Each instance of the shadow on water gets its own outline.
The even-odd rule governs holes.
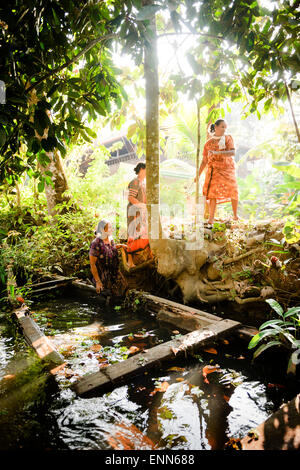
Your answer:
[[[284,384],[284,379],[272,362],[259,361],[253,365],[249,351],[239,340],[221,341],[206,350],[199,351],[187,359],[176,359],[139,377],[109,393],[88,398],[77,397],[70,387],[79,377],[115,362],[124,360],[132,354],[154,346],[184,332],[157,323],[154,317],[102,306],[95,302],[73,296],[61,298],[36,303],[32,308],[33,316],[46,335],[50,336],[59,351],[65,356],[66,364],[55,376],[50,374],[46,368],[23,343],[11,338],[6,329],[6,324],[2,324],[0,343],[0,449],[153,449],[223,449],[227,440],[232,437],[243,437],[250,430],[262,422],[286,400],[294,397]]]

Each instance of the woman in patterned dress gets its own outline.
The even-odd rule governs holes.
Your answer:
[[[236,177],[236,165],[234,159],[235,151],[233,138],[229,135],[225,135],[227,125],[224,119],[218,119],[215,123],[211,125],[210,132],[215,134],[205,143],[203,151],[203,157],[199,171],[199,177],[206,166],[207,168],[203,189],[203,194],[209,203],[209,217],[208,224],[209,228],[213,224],[215,214],[216,204],[223,203],[231,201],[233,213],[233,219],[238,220],[237,210],[238,204],[238,187]]]
[[[90,247],[89,255],[91,271],[93,275],[92,281],[96,288],[96,292],[99,293],[104,289],[109,289],[116,292],[116,285],[119,273],[119,267],[118,248],[125,247],[127,245],[119,244],[115,244],[111,235],[112,228],[110,222],[104,219],[99,222],[96,231],[96,237],[91,244]],[[123,283],[124,279],[121,275]]]
[[[146,164],[141,162],[134,168],[137,177],[130,182],[128,186],[129,192],[127,210],[127,229],[128,239],[127,243],[128,267],[134,267],[132,255],[137,252],[144,250],[149,244],[147,228],[146,196],[146,190],[144,182],[146,175]]]

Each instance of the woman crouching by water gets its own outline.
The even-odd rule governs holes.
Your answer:
[[[96,292],[99,293],[105,289],[110,289],[115,295],[118,291],[116,286],[119,274],[121,277],[123,286],[127,284],[119,269],[118,248],[125,247],[127,246],[123,244],[115,244],[112,237],[112,227],[109,221],[104,219],[99,222],[96,231],[96,237],[91,244],[89,254],[90,266],[93,277],[92,281],[96,288]]]

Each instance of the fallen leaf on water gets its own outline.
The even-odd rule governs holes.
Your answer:
[[[8,374],[4,376],[3,379],[7,379],[6,380],[15,378],[15,375],[11,374]]]
[[[214,348],[207,348],[205,349],[204,350],[204,351],[212,354],[218,354],[217,350]]]
[[[185,368],[178,367],[174,366],[176,367],[172,367],[168,369],[166,370],[168,371],[185,371]]]
[[[127,352],[128,354],[132,354],[138,351],[140,351],[140,348],[135,346],[131,346],[128,350]]]
[[[204,378],[204,382],[208,384],[209,384],[209,382],[207,378],[207,375],[216,371],[220,369],[220,366],[218,365],[213,366],[211,365],[206,365],[208,366],[204,366],[202,370],[202,374]]]
[[[91,346],[90,349],[94,352],[99,352],[101,350],[102,346],[99,344],[95,344]]]
[[[169,383],[167,382],[163,382],[159,385],[161,386],[156,387],[153,391],[149,393],[149,396],[153,396],[158,392],[164,392],[168,389],[169,385]]]
[[[242,450],[242,446],[241,441],[239,438],[233,438],[229,439],[225,444],[225,449],[236,450]]]
[[[175,379],[177,380],[175,381],[181,382],[185,380],[184,378],[180,377],[179,377]]]
[[[155,444],[145,435],[137,428],[132,424],[127,425],[124,423],[116,424],[113,435],[108,435],[107,440],[110,445],[113,449],[120,450],[148,450],[156,448]]]
[[[109,366],[109,364],[108,363],[104,363],[100,365],[100,368],[104,368]]]
[[[176,356],[176,355],[179,351],[179,349],[177,348],[171,347],[171,350],[175,356]]]
[[[245,359],[245,357],[241,355],[242,356],[240,356],[236,359],[241,360]]]
[[[224,344],[228,345],[229,343],[229,341],[225,339],[223,341]]]
[[[64,363],[50,370],[50,373],[54,375],[65,368],[66,364],[67,363]]]
[[[280,384],[270,383],[267,384],[268,388],[283,388],[281,389],[285,388],[285,386]]]
[[[98,362],[104,363],[102,362],[108,362],[108,359],[104,357],[98,357]]]
[[[172,333],[177,335],[178,333],[179,335],[179,331],[178,330],[174,330],[173,332],[172,330]]]
[[[162,382],[159,387],[156,387],[156,390],[161,392],[165,392],[168,388],[169,387],[169,383],[165,381],[166,382]]]
[[[145,335],[143,334],[134,334],[134,337],[137,338],[145,338]]]

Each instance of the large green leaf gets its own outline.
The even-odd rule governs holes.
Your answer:
[[[275,310],[278,315],[282,317],[283,315],[283,310],[279,303],[274,299],[266,299],[266,302]]]
[[[272,166],[280,171],[282,171],[288,173],[288,174],[297,178],[300,178],[300,165],[297,164],[293,162],[275,162]]]
[[[300,312],[300,307],[294,307],[290,308],[285,312],[284,317],[285,318],[287,318],[292,315],[299,314]]]
[[[279,346],[283,344],[280,341],[276,340],[273,341],[270,341],[269,343],[261,345],[254,353],[253,356],[253,358],[255,358],[261,354],[264,351],[269,348],[275,346]]]
[[[277,338],[278,334],[278,332],[272,329],[271,330],[267,330],[258,333],[253,337],[248,345],[248,349],[252,349],[264,338],[269,336],[273,336]]]
[[[260,325],[259,329],[260,331],[269,326],[271,326],[275,324],[279,325],[280,324],[284,324],[283,320],[277,319],[273,319],[265,322],[261,325]]]
[[[5,130],[1,125],[0,130],[0,147],[1,147],[5,144],[6,138],[6,134]]]

